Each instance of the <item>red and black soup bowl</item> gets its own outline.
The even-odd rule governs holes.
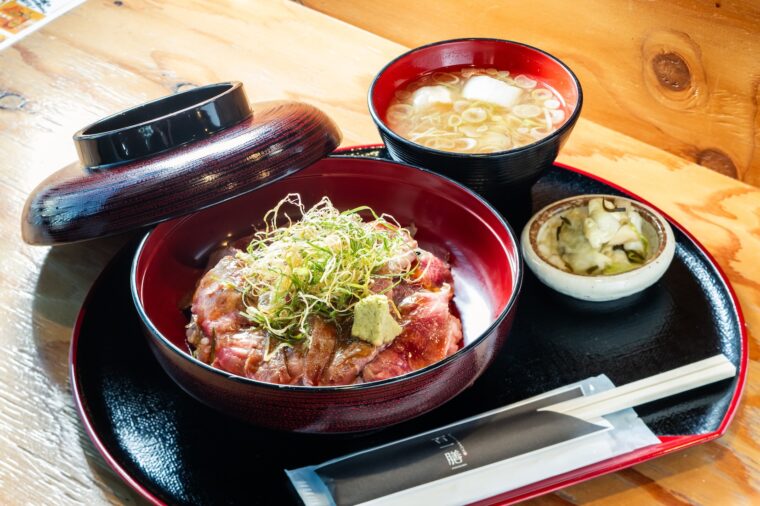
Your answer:
[[[413,49],[393,60],[381,70],[372,83],[368,96],[369,110],[392,159],[433,170],[462,183],[489,199],[501,201],[511,196],[524,195],[530,187],[554,161],[577,121],[582,107],[582,91],[580,83],[569,67],[548,53],[524,44],[498,39],[469,38],[443,41]],[[386,112],[397,90],[421,75],[436,70],[451,71],[474,66],[509,71],[512,75],[525,74],[553,88],[563,98],[567,119],[558,129],[546,137],[525,146],[494,153],[468,154],[437,150],[418,144],[398,135],[387,125]]]
[[[237,198],[181,218],[162,223],[146,236],[136,254],[131,275],[132,294],[151,348],[163,368],[178,385],[196,399],[227,414],[267,428],[314,433],[354,432],[382,427],[415,417],[444,403],[472,384],[492,361],[506,339],[514,314],[523,273],[515,235],[505,221],[483,199],[451,180],[425,170],[381,160],[331,156],[302,171]],[[250,234],[263,215],[288,193],[298,192],[308,207],[326,194],[340,210],[366,204],[378,211],[393,214],[403,226],[414,225],[419,245],[439,255],[447,255],[455,276],[455,303],[464,323],[465,345],[458,352],[428,367],[387,380],[355,385],[315,387],[271,384],[229,374],[192,358],[184,339],[187,316],[183,309],[202,275],[209,253],[230,239]]]

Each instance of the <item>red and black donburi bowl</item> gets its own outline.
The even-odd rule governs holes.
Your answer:
[[[202,402],[225,413],[261,426],[282,430],[317,433],[353,432],[383,427],[418,416],[453,398],[478,378],[504,343],[513,319],[522,277],[522,267],[515,235],[505,221],[483,199],[454,182],[425,170],[381,160],[332,157],[322,160],[301,172],[219,205],[159,225],[142,241],[135,258],[131,275],[133,297],[152,350],[163,368],[183,390]],[[357,385],[314,387],[271,384],[237,376],[208,366],[192,357],[185,342],[186,316],[182,310],[202,273],[209,253],[226,240],[250,234],[255,223],[286,194],[297,191],[309,207],[326,194],[340,210],[363,205],[394,215],[402,225],[415,225],[420,246],[449,258],[455,277],[455,302],[463,320],[466,344],[460,351],[430,366],[396,378]]]
[[[420,47],[403,54],[386,65],[378,74],[371,85],[368,96],[369,111],[392,158],[402,162],[431,169],[464,184],[490,200],[501,201],[512,196],[523,196],[544,171],[551,166],[576,123],[582,107],[582,91],[580,83],[569,67],[550,54],[528,45],[506,40],[482,38],[468,38],[443,41]],[[397,90],[421,75],[436,70],[455,70],[471,67],[490,67],[508,71],[513,75],[524,74],[541,81],[552,88],[563,98],[568,118],[556,131],[544,138],[525,146],[495,153],[479,154],[457,153],[432,149],[403,138],[390,129],[386,122],[386,112]]]

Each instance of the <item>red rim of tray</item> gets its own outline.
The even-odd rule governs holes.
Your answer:
[[[659,212],[675,227],[686,236],[700,249],[715,268],[720,278],[725,285],[736,309],[741,331],[741,357],[736,388],[724,417],[717,430],[702,434],[690,435],[658,436],[661,443],[559,475],[476,503],[478,505],[511,504],[542,495],[610,473],[693,446],[714,440],[723,435],[736,414],[746,380],[748,356],[748,340],[745,320],[735,292],[723,270],[703,245],[690,233],[667,214],[646,200],[618,185],[585,171],[560,163],[554,163],[559,167],[582,175],[605,184],[652,207]],[[142,497],[154,505],[165,506],[164,502],[143,486],[120,465],[97,434],[87,411],[77,378],[77,343],[93,290],[91,289],[84,301],[73,329],[70,347],[69,362],[70,381],[77,410],[90,440],[111,469]],[[339,149],[335,154],[339,154],[362,149],[381,149],[383,145],[360,145]],[[93,286],[99,283],[109,268],[105,269],[98,277]]]

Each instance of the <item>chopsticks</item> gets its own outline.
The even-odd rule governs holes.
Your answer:
[[[551,411],[585,419],[591,419],[657,400],[735,376],[736,368],[725,355],[721,354],[706,359],[599,393],[573,399],[542,408],[538,411]]]

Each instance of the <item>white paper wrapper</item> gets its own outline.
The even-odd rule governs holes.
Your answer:
[[[572,398],[612,389],[615,385],[605,376],[598,376],[422,434],[342,457],[317,465],[286,471],[297,492],[307,506],[325,506],[349,504],[380,505],[417,505],[421,504],[456,505],[482,500],[660,442],[631,409],[592,420],[583,420],[538,409]]]

